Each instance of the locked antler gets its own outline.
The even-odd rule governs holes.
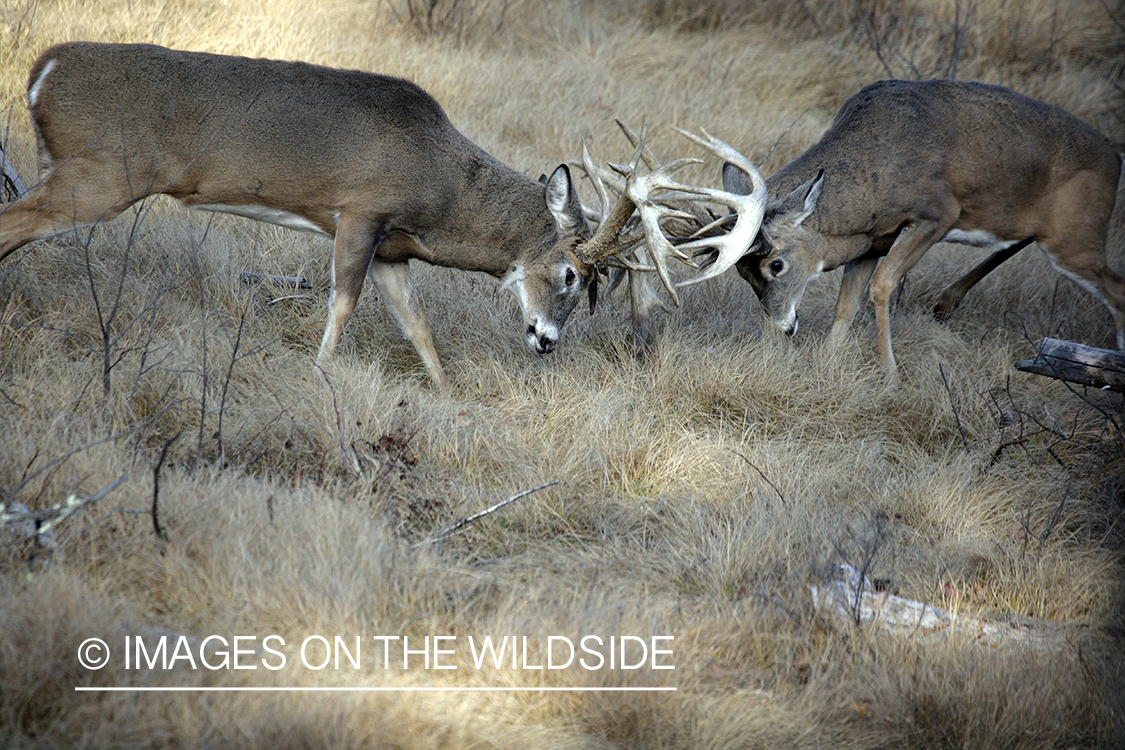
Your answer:
[[[638,137],[618,120],[626,135],[636,148],[627,165],[610,164],[611,172],[595,166],[583,142],[582,166],[594,185],[602,208],[599,229],[589,241],[579,246],[578,253],[588,263],[609,261],[633,271],[656,271],[675,306],[679,304],[677,287],[695,284],[718,275],[735,264],[751,244],[760,227],[767,199],[765,181],[753,163],[728,144],[703,131],[705,139],[678,128],[678,132],[744,171],[755,188],[749,195],[737,195],[726,191],[687,185],[675,180],[672,175],[687,165],[703,162],[695,158],[682,158],[660,165],[645,145],[645,131]],[[685,281],[673,283],[666,263],[670,256],[694,268],[707,268],[704,272]],[[734,225],[730,230],[713,234],[732,220],[730,214],[714,219],[699,206],[699,202],[718,203],[734,210]],[[686,240],[676,242],[662,229],[662,222],[673,220],[688,227]],[[629,259],[630,250],[640,254],[642,241],[647,248],[648,262]],[[621,196],[611,207],[606,182]],[[642,160],[650,170],[646,175],[639,172]],[[701,266],[694,258],[706,256],[706,262]]]

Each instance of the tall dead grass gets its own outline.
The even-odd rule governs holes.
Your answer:
[[[452,394],[431,391],[414,353],[372,292],[363,298],[336,360],[322,369],[311,365],[325,318],[329,244],[311,237],[229,217],[193,215],[157,199],[106,226],[20,251],[0,268],[0,499],[37,512],[129,479],[47,535],[0,531],[0,744],[11,748],[71,746],[374,747],[1113,747],[1123,736],[1121,656],[1122,399],[1019,373],[1010,368],[1044,334],[1108,346],[1112,327],[1101,305],[1057,275],[1031,250],[981,283],[946,326],[928,316],[936,294],[973,256],[969,250],[939,246],[913,271],[891,317],[904,386],[888,391],[874,358],[871,311],[861,312],[853,338],[834,354],[825,349],[836,277],[815,283],[802,308],[802,335],[788,342],[763,327],[749,288],[734,275],[688,291],[645,356],[631,350],[623,295],[573,317],[554,356],[532,359],[520,340],[514,307],[490,279],[444,269],[416,269]],[[40,49],[67,38],[155,42],[183,48],[307,60],[405,75],[429,89],[468,135],[496,156],[533,175],[573,158],[583,137],[600,160],[624,158],[612,118],[648,123],[658,155],[696,154],[666,126],[704,127],[775,169],[818,138],[844,97],[875,77],[953,73],[1008,84],[1062,106],[1123,141],[1120,64],[1122,12],[1101,2],[909,2],[517,3],[203,1],[99,5],[70,1],[9,3],[0,26],[0,103],[4,149],[28,179],[34,174],[34,142],[22,101],[25,72]],[[125,669],[119,655],[101,672],[81,669],[75,653],[85,639],[232,636],[276,633],[292,646],[310,635],[375,636],[529,637],[533,664],[549,635],[674,635],[674,671],[475,669],[465,649],[449,658],[459,669],[305,669],[292,660],[281,670]],[[992,649],[954,637],[904,638],[816,613],[807,589],[840,562],[856,566],[888,590],[970,615],[1029,624],[1059,645],[1046,650]],[[75,693],[74,686],[187,687],[674,687],[675,693]],[[557,481],[435,543],[435,532],[493,503]],[[308,277],[313,291],[239,281],[243,270]],[[1111,235],[1111,263],[1125,268],[1121,217]],[[710,159],[692,177],[717,183],[719,165]],[[422,26],[410,11],[451,12]]]

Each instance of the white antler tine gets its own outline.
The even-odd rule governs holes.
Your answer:
[[[620,254],[622,250],[622,243],[619,234],[628,222],[636,207],[636,201],[629,194],[629,185],[636,179],[637,169],[644,147],[644,139],[646,131],[642,128],[642,133],[630,162],[626,165],[608,163],[610,168],[625,178],[625,186],[621,196],[607,213],[601,225],[592,237],[578,249],[579,257],[589,263],[596,263],[604,260],[611,255]]]
[[[694,251],[695,256],[703,249],[717,250],[717,254],[703,273],[681,282],[677,286],[689,286],[716,277],[730,268],[743,256],[754,240],[761,226],[768,194],[764,179],[752,161],[727,143],[700,127],[703,138],[676,126],[677,132],[743,171],[749,179],[753,187],[749,195],[734,194],[724,190],[699,188],[697,192],[713,202],[728,206],[736,211],[734,227],[727,233],[712,237],[699,236],[728,221],[732,217],[722,217],[711,222],[694,233],[691,240],[678,246],[681,252]]]
[[[615,118],[615,122],[623,132],[625,136],[632,146],[637,147],[639,143],[644,143],[644,135],[645,127],[642,123],[642,135],[639,136],[619,118]],[[643,159],[647,167],[651,170],[657,169],[660,163],[649,147],[645,145],[642,152]]]
[[[758,195],[765,201],[767,194],[767,190],[764,179],[754,162],[726,142],[713,136],[704,128],[700,128],[706,140],[684,129],[673,127],[677,132],[710,151],[720,158],[732,164],[747,174],[753,185],[752,194]]]
[[[651,202],[653,192],[659,190],[665,190],[696,195],[705,194],[698,188],[680,183],[671,177],[672,173],[690,164],[702,162],[695,158],[682,158],[661,167],[657,170],[642,177],[635,177],[627,180],[626,188],[631,198],[639,205],[643,202]]]
[[[663,217],[668,218],[679,219],[687,221],[691,221],[696,218],[695,214],[667,206],[663,206]],[[695,232],[690,238],[689,239],[695,238]]]
[[[702,164],[703,160],[696,157],[682,157],[662,166],[657,170],[653,171],[651,174],[668,176],[688,165],[695,164]]]
[[[704,234],[725,224],[736,218],[737,215],[729,214],[717,218],[708,224],[697,229],[687,238],[690,240],[694,240],[703,236]],[[694,218],[693,214],[688,218]]]
[[[639,171],[640,162],[647,161],[645,146],[646,128],[637,136],[619,121],[619,125],[636,148],[628,164],[609,163],[609,168],[621,178],[594,166],[584,144],[583,167],[593,180],[601,180],[604,175],[615,182],[623,177],[622,197],[607,214],[596,236],[583,246],[582,254],[592,262],[614,256],[613,262],[635,271],[656,271],[673,304],[680,305],[677,287],[690,285],[715,277],[734,265],[750,245],[759,230],[765,206],[765,184],[753,163],[730,146],[703,130],[703,137],[675,128],[681,134],[746,172],[755,188],[749,196],[680,183],[673,175],[688,165],[704,163],[702,159],[691,157],[680,158],[666,164],[660,164],[642,176]],[[704,265],[704,273],[677,284],[673,282],[667,261],[671,256],[696,269],[701,267],[692,257],[704,253],[715,261]],[[687,242],[675,245],[662,230],[661,222],[668,219],[687,221],[704,228],[693,232]],[[627,230],[634,212],[639,216],[643,239],[648,249],[648,263],[631,262],[622,256],[641,239],[635,229]],[[698,204],[699,199],[730,206],[737,214],[714,219]],[[702,236],[733,219],[734,225],[729,232],[716,236]],[[685,204],[692,212],[684,211],[673,203]]]
[[[587,164],[571,161],[571,165],[581,169],[593,179],[599,179],[606,186],[613,191],[620,194],[624,192],[624,183],[616,173],[610,170],[600,167],[593,163]]]
[[[627,179],[636,171],[633,164],[627,164],[625,165],[607,162],[608,166],[613,170]]]
[[[716,277],[734,265],[742,258],[757,236],[764,215],[765,201],[754,194],[746,195],[736,195],[729,193],[713,196],[716,201],[725,203],[736,210],[735,226],[727,233],[716,237],[703,237],[684,243],[679,247],[683,251],[697,251],[704,248],[713,248],[719,252],[714,261],[703,273],[682,282],[679,286],[689,286]],[[729,202],[719,198],[731,198]]]
[[[668,293],[674,306],[679,307],[680,304],[676,284],[672,281],[664,258],[670,255],[683,255],[664,235],[659,225],[659,212],[650,206],[639,209],[648,246],[650,250],[650,259],[655,270]]]

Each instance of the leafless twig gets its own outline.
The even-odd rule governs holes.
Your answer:
[[[325,380],[332,398],[333,407],[336,419],[337,427],[337,435],[341,452],[341,458],[350,463],[354,473],[358,476],[363,471],[354,452],[349,452],[344,434],[343,421],[335,389],[328,375],[318,362],[313,364],[321,373]]]
[[[312,285],[303,277],[270,274],[255,272],[240,272],[240,280],[247,284],[266,281],[279,285],[293,286],[300,289],[312,289]]]
[[[3,198],[3,202],[7,202],[21,198],[26,195],[27,191],[17,171],[4,154],[2,146],[0,144],[0,194]]]
[[[536,487],[525,490],[505,500],[499,502],[484,510],[460,520],[444,528],[436,534],[424,540],[416,545],[435,543],[451,536],[457,531],[475,521],[533,493],[559,483],[558,479]]]
[[[168,451],[171,446],[182,434],[182,431],[164,442],[159,459],[153,469],[153,494],[151,511],[153,519],[154,530],[157,537],[162,541],[168,543],[169,539],[166,531],[160,523],[159,518],[158,504],[160,472],[162,467],[166,460]]]
[[[744,455],[736,451],[734,453],[744,460],[750,467],[754,469],[767,484],[775,491],[782,503],[786,502],[783,495],[775,484],[766,476],[764,472]]]
[[[944,370],[943,365],[939,364],[939,369],[951,406],[959,432],[962,438],[966,452],[969,450],[969,442],[964,430],[956,403],[948,380]]]

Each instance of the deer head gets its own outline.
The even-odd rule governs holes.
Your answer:
[[[824,174],[822,169],[817,175],[797,188],[780,200],[767,204],[760,232],[750,249],[736,264],[739,274],[750,283],[768,317],[778,329],[789,335],[796,333],[798,326],[798,309],[808,283],[813,280],[824,270],[825,236],[804,224],[816,207],[824,182]],[[724,168],[724,188],[733,192],[751,189],[740,170],[728,164]]]
[[[526,326],[525,337],[531,351],[542,354],[554,351],[562,328],[585,291],[591,294],[591,313],[597,286],[594,265],[581,258],[577,252],[579,246],[590,238],[591,233],[567,166],[561,164],[549,178],[543,178],[546,204],[556,224],[557,235],[527,259],[522,258],[513,263],[503,278],[500,289],[511,292],[520,306]]]

